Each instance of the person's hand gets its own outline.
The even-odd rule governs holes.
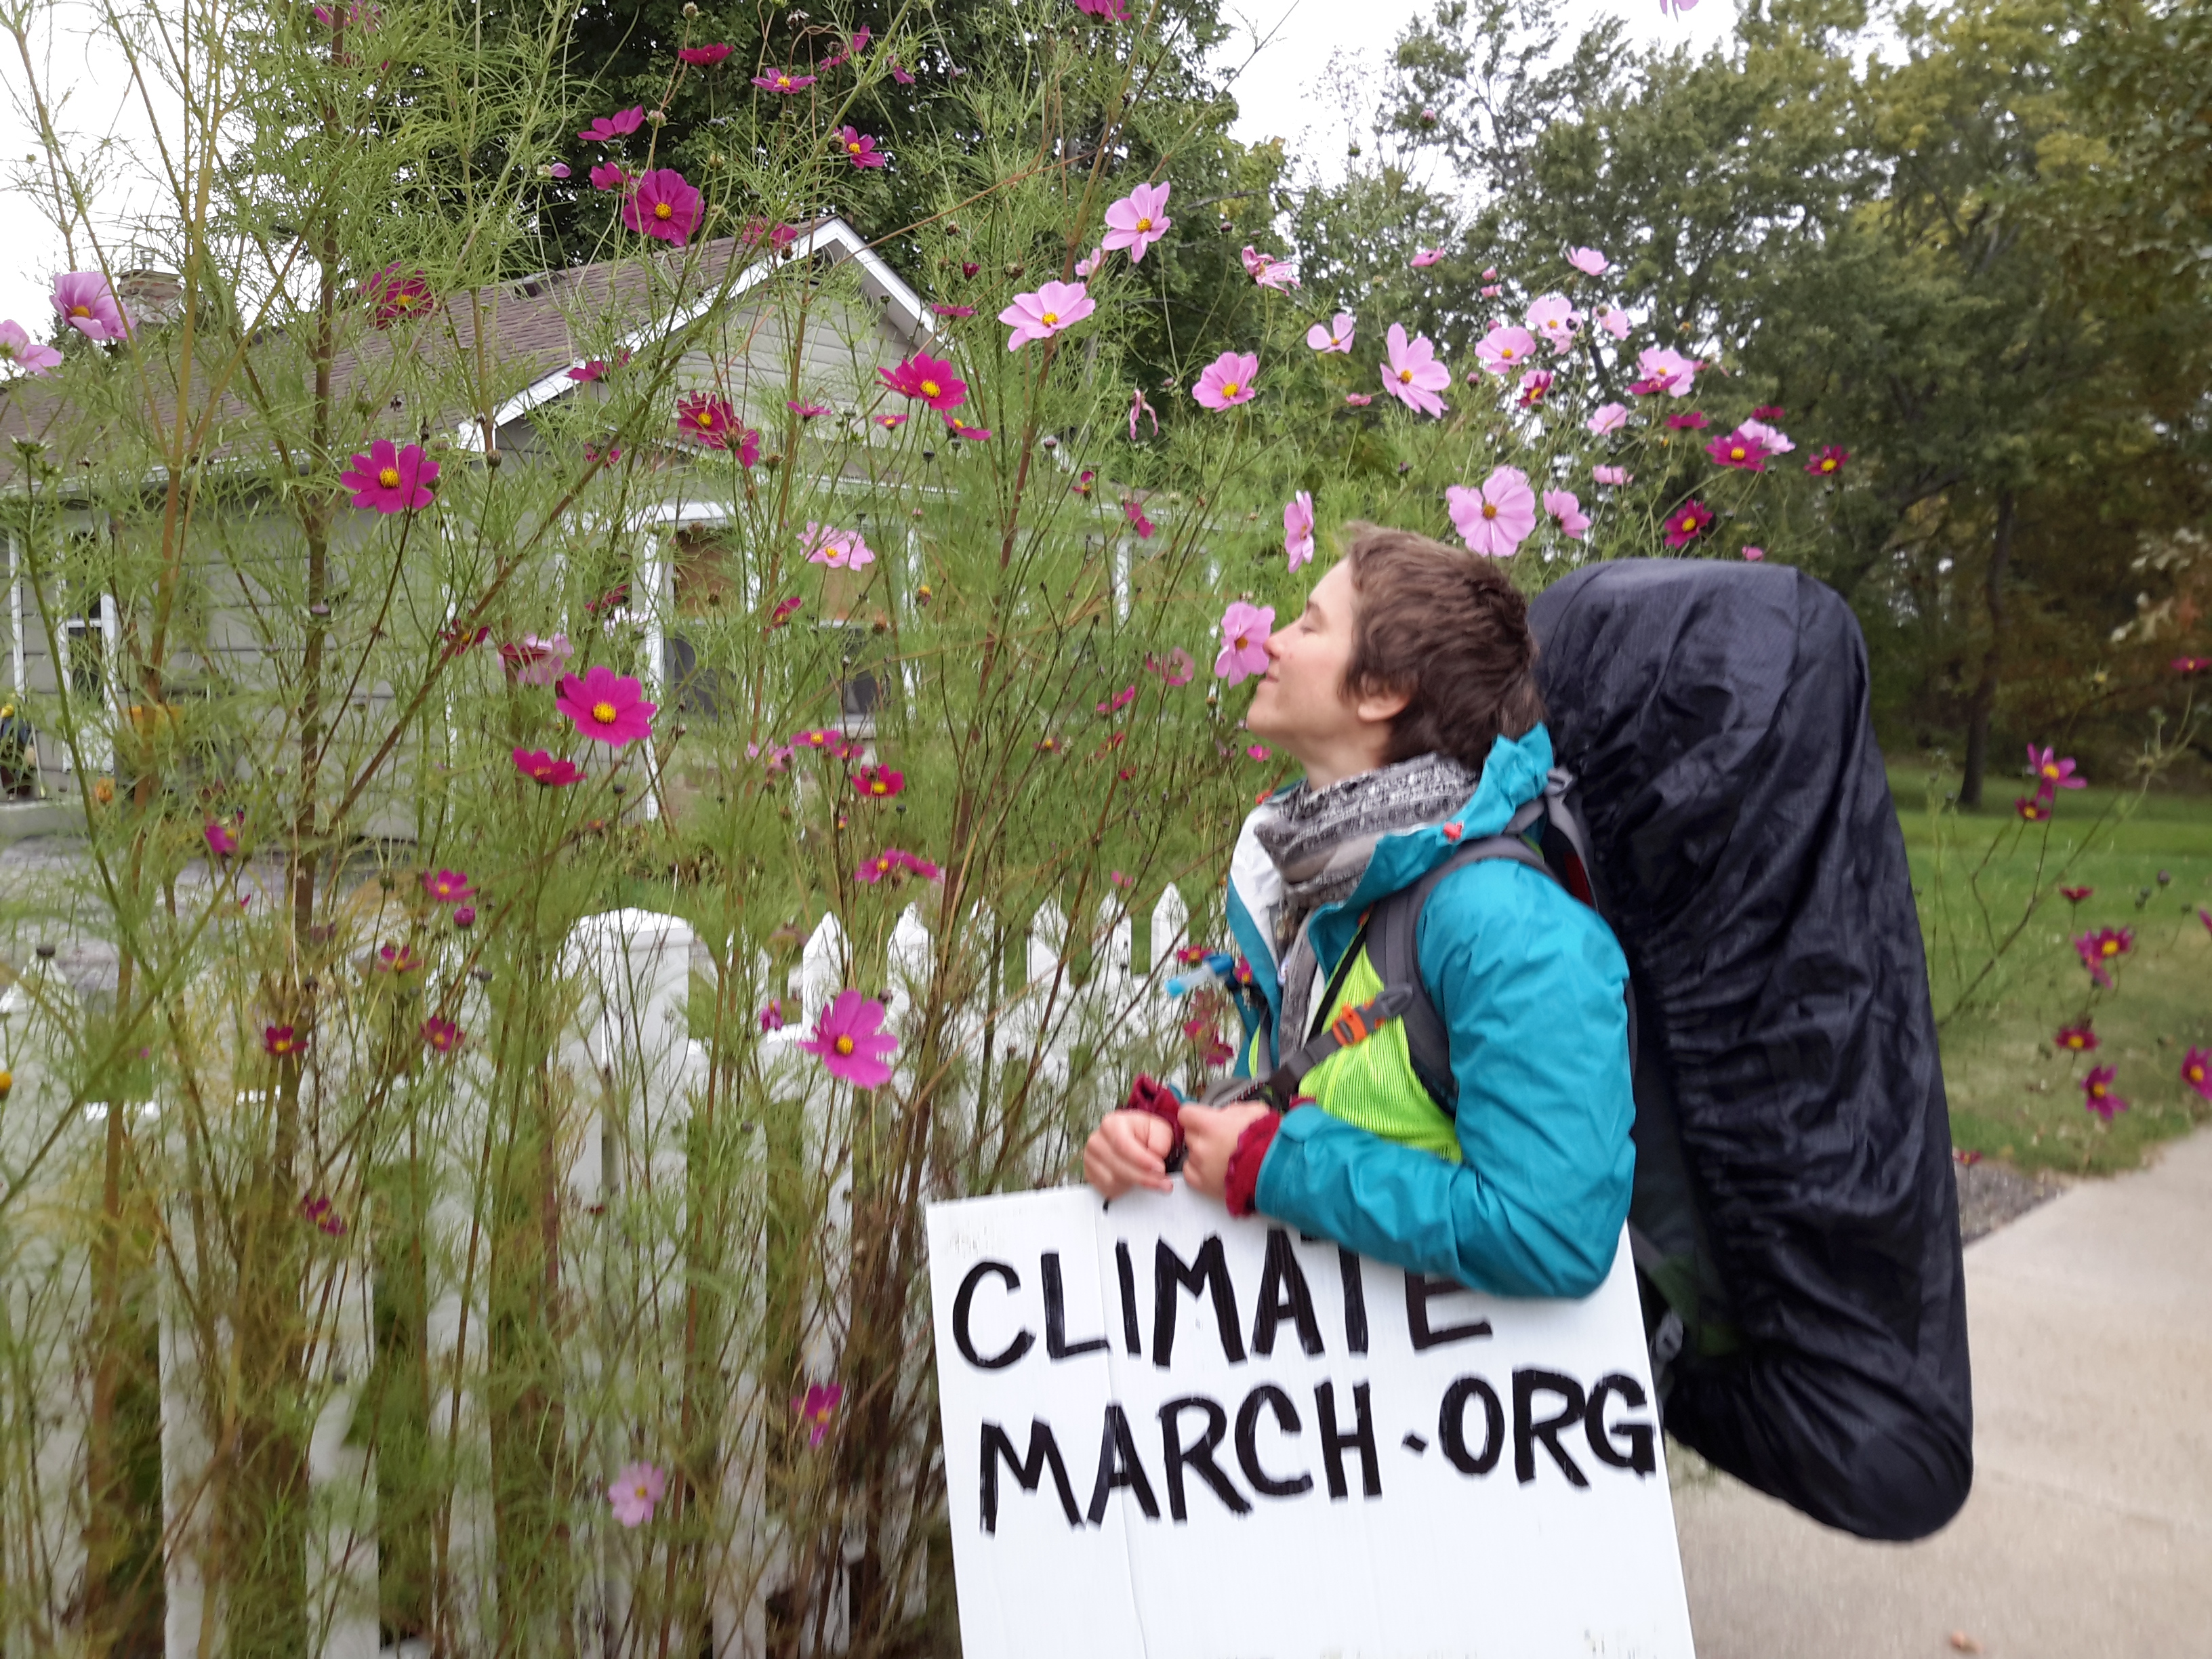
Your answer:
[[[1272,1109],[1260,1103],[1243,1103],[1221,1108],[1185,1103],[1180,1114],[1187,1149],[1182,1172],[1188,1185],[1195,1191],[1218,1200],[1224,1197],[1229,1164],[1241,1135],[1251,1123],[1268,1115]]]
[[[1086,1142],[1084,1160],[1085,1178],[1104,1200],[1111,1200],[1138,1187],[1171,1194],[1174,1184],[1165,1170],[1165,1159],[1175,1146],[1174,1127],[1158,1115],[1139,1111],[1117,1110],[1109,1114]]]

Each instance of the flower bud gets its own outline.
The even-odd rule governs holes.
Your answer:
[[[667,118],[665,112],[658,108],[647,112],[645,118],[648,125],[657,127],[665,125]]]
[[[699,9],[696,4],[688,0],[682,9],[681,15],[687,20],[696,19],[699,15]]]

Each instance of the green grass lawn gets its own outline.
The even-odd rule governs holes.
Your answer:
[[[1943,1060],[1955,1145],[2029,1169],[2100,1174],[2137,1166],[2150,1146],[2212,1118],[2212,1107],[2180,1081],[2181,1059],[2191,1046],[2212,1048],[2212,934],[2196,913],[2212,907],[2212,799],[2153,793],[2124,818],[2099,817],[2118,804],[2113,790],[2064,791],[2046,843],[2039,824],[2015,835],[2010,781],[1992,779],[1990,810],[1948,820],[1940,882],[1925,775],[1899,767],[1891,778],[1914,870],[1936,1011],[1942,1018],[1989,961],[1990,945],[2020,924],[2042,856],[2045,898],[1972,1003],[1942,1025]],[[2102,927],[2134,929],[2135,950],[2120,963],[2115,991],[2094,992],[2070,940],[2078,933]],[[2109,1127],[2085,1109],[2081,1080],[2095,1063],[2114,1066],[2113,1091],[2130,1103]],[[2087,1015],[2101,1045],[2093,1055],[2075,1055],[2054,1047],[2055,1032]],[[2094,890],[2076,908],[2051,890],[2062,882]],[[1972,885],[1967,878],[2002,830],[2003,838]]]

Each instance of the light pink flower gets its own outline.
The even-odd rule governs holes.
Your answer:
[[[1534,529],[1537,500],[1525,474],[1515,467],[1499,466],[1475,489],[1453,485],[1446,491],[1447,507],[1455,526],[1471,550],[1488,556],[1510,557]]]
[[[1592,468],[1593,480],[1599,484],[1619,487],[1626,485],[1632,482],[1632,475],[1625,468],[1616,465],[1598,465]]]
[[[1598,325],[1617,340],[1626,340],[1631,329],[1630,319],[1625,312],[1615,307],[1607,306],[1599,308],[1594,315]]]
[[[16,321],[9,319],[0,323],[0,363],[13,363],[33,376],[42,376],[62,362],[62,353],[51,347],[33,341],[25,329]]]
[[[52,296],[53,307],[67,325],[95,343],[127,339],[132,331],[131,320],[112,291],[106,277],[99,271],[71,271],[55,277]]]
[[[1168,687],[1180,687],[1190,684],[1195,673],[1195,659],[1180,647],[1171,648],[1164,659],[1157,659],[1148,653],[1145,665],[1147,671],[1158,674]]]
[[[1319,354],[1340,353],[1348,355],[1353,340],[1355,319],[1351,313],[1337,313],[1328,325],[1317,323],[1309,329],[1305,337],[1309,347]]]
[[[1425,247],[1419,250],[1413,257],[1410,263],[1413,269],[1425,269],[1441,262],[1444,256],[1444,250],[1440,247]]]
[[[1603,254],[1595,249],[1585,246],[1577,246],[1570,249],[1566,256],[1569,264],[1579,271],[1592,276],[1601,276],[1609,269],[1609,261]]]
[[[897,1037],[882,1030],[886,1010],[883,1003],[866,998],[859,990],[842,990],[817,1019],[813,1036],[799,1040],[797,1046],[818,1057],[832,1077],[869,1090],[890,1081],[893,1073],[885,1057],[897,1048]]]
[[[665,1474],[651,1463],[636,1461],[624,1467],[607,1490],[614,1518],[626,1528],[632,1529],[651,1520],[665,1492]]]
[[[1756,440],[1762,444],[1768,453],[1778,455],[1792,452],[1796,447],[1786,434],[1762,420],[1753,418],[1744,421],[1737,429],[1737,434]]]
[[[341,486],[352,492],[353,506],[386,514],[428,507],[434,498],[428,486],[437,479],[440,464],[427,459],[420,445],[410,444],[399,450],[388,439],[374,441],[369,453],[352,455],[349,468],[339,477]]]
[[[1248,244],[1242,251],[1241,258],[1244,267],[1258,285],[1279,289],[1299,286],[1294,266],[1271,255],[1261,253]]]
[[[1137,185],[1128,196],[1108,206],[1104,216],[1108,229],[1101,245],[1103,250],[1127,249],[1132,263],[1140,263],[1147,248],[1164,236],[1174,222],[1164,212],[1171,185],[1168,183]]]
[[[1259,365],[1256,353],[1224,352],[1203,371],[1193,392],[1197,402],[1209,410],[1220,410],[1250,400],[1255,394],[1255,380]]]
[[[1670,349],[1646,348],[1638,354],[1638,366],[1646,380],[1656,383],[1656,388],[1677,398],[1687,397],[1692,390],[1699,362]]]
[[[1564,295],[1554,293],[1544,295],[1533,302],[1526,316],[1527,330],[1547,343],[1555,354],[1567,350],[1581,326],[1582,318]]]
[[[1073,268],[1073,273],[1076,278],[1087,282],[1103,264],[1105,249],[1101,246],[1095,248],[1088,254],[1076,261]]]
[[[499,646],[499,653],[507,670],[518,684],[550,687],[556,683],[565,672],[574,650],[564,633],[557,633],[548,640],[529,634],[520,642],[506,642]]]
[[[801,550],[807,561],[834,568],[860,568],[875,562],[875,556],[859,532],[841,530],[833,526],[809,521],[801,538]]]
[[[1564,490],[1546,490],[1541,498],[1544,509],[1556,520],[1563,536],[1571,540],[1582,540],[1590,526],[1590,520],[1583,510],[1576,494]]]
[[[1230,603],[1219,624],[1224,644],[1214,665],[1215,675],[1232,686],[1248,678],[1266,673],[1270,664],[1264,644],[1273,629],[1275,612],[1272,607],[1255,606],[1243,600]]]
[[[1741,551],[1741,556],[1747,562],[1761,562],[1765,555],[1763,549],[1754,545],[1746,545]]]
[[[648,735],[656,705],[643,701],[639,680],[617,675],[605,665],[594,665],[580,678],[570,674],[562,679],[555,704],[584,737],[616,747],[624,746]]]
[[[1381,372],[1384,389],[1412,410],[1434,416],[1442,416],[1446,407],[1437,393],[1450,383],[1449,371],[1435,359],[1433,345],[1425,335],[1414,337],[1409,343],[1402,325],[1392,324],[1386,336],[1386,362]]]
[[[674,169],[662,168],[645,172],[625,198],[620,213],[623,224],[633,231],[665,241],[678,249],[686,246],[690,234],[698,227],[702,213],[702,196]]]
[[[1528,330],[1501,322],[1494,325],[1476,346],[1478,362],[1489,373],[1500,374],[1516,370],[1532,356],[1536,348],[1534,337]]]
[[[1357,392],[1346,392],[1344,401],[1346,407],[1363,408],[1369,406],[1373,401],[1373,395]]]
[[[1607,402],[1595,411],[1585,423],[1588,430],[1595,434],[1604,435],[1623,429],[1626,423],[1628,410],[1626,406],[1617,402]]]
[[[999,314],[999,319],[1012,329],[1007,349],[1013,351],[1029,341],[1048,338],[1091,314],[1096,307],[1083,284],[1048,281],[1032,293],[1016,295],[1013,302]]]
[[[1283,518],[1289,570],[1294,572],[1313,558],[1315,550],[1314,531],[1315,519],[1310,492],[1301,490],[1284,507]]]

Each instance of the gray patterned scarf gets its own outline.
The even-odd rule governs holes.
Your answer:
[[[1318,907],[1346,897],[1357,888],[1382,836],[1443,821],[1467,802],[1480,777],[1449,757],[1431,753],[1351,777],[1317,791],[1303,783],[1276,803],[1276,816],[1255,827],[1255,835],[1284,881],[1286,896],[1275,920],[1282,1006],[1276,1032],[1278,1054],[1304,1041],[1318,970],[1306,923]]]

